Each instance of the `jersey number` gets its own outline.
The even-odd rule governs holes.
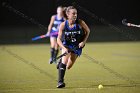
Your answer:
[[[76,42],[76,39],[75,38],[71,38],[71,42]]]

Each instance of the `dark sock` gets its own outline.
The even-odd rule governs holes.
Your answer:
[[[57,64],[56,68],[59,69],[59,66],[62,61],[62,60],[61,58]]]
[[[61,62],[59,65],[58,73],[59,75],[58,82],[64,82],[64,77],[66,69],[66,65]]]
[[[55,48],[54,50],[54,48],[51,48],[51,59],[55,58],[54,57]]]
[[[55,50],[54,54],[54,58],[56,58],[58,54],[58,50],[59,49]]]

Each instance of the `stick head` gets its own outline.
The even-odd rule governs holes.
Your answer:
[[[122,24],[127,25],[127,21],[126,23],[127,19],[123,19],[122,22]]]

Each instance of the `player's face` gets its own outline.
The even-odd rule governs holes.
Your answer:
[[[70,9],[68,14],[68,18],[71,20],[76,20],[77,18],[77,10],[75,9]]]
[[[63,8],[59,7],[57,9],[57,13],[60,14],[64,13],[63,12]]]

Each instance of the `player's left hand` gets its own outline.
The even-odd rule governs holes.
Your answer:
[[[47,31],[46,36],[50,36],[50,32],[48,32]]]
[[[127,23],[127,26],[131,26],[131,24],[129,23]]]
[[[82,43],[79,43],[79,48],[80,48],[84,47],[85,43],[84,42],[80,42]]]

